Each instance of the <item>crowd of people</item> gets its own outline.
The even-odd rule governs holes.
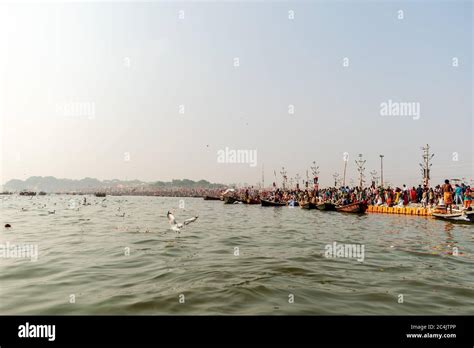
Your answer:
[[[339,205],[344,205],[363,200],[367,198],[366,190],[361,190],[357,187],[353,188],[345,187],[338,188],[333,188],[317,189],[317,188],[301,190],[299,188],[294,190],[283,190],[277,189],[274,191],[264,192],[263,197],[272,201],[283,202],[289,202],[296,201],[301,204],[308,203],[319,204],[325,202],[330,202]]]
[[[259,189],[253,186],[229,190],[226,192],[224,188],[213,189],[195,188],[171,188],[122,192],[120,194],[164,196],[173,197],[201,197],[206,196],[219,197],[223,194],[230,194],[235,198],[245,202],[250,201],[257,202],[263,199],[271,201],[288,203],[295,202],[304,203],[308,202],[316,204],[330,202],[340,206],[360,201],[365,201],[370,205],[396,207],[411,205],[426,207],[445,206],[451,210],[453,206],[466,209],[470,207],[474,193],[470,186],[463,183],[453,185],[446,179],[444,184],[431,187],[423,185],[408,187],[404,184],[400,187],[385,187],[372,185],[364,188],[347,186],[320,188],[316,185],[302,189],[298,187],[290,189],[278,188],[275,184],[272,188],[264,189]],[[107,192],[107,194],[118,194],[117,192]]]
[[[413,205],[425,207],[445,206],[451,210],[454,205],[460,208],[470,208],[473,197],[474,191],[467,185],[463,183],[452,185],[449,180],[445,180],[444,184],[431,187],[424,185],[413,186],[410,188],[405,185],[401,187],[377,187],[374,185],[365,188],[344,186],[338,188],[332,187],[319,189],[316,184],[312,189],[307,188],[303,190],[298,188],[294,189],[282,189],[275,187],[270,190],[259,190],[253,187],[238,189],[232,192],[233,196],[239,199],[264,199],[276,202],[291,202],[293,201],[302,203],[307,202],[316,203],[329,202],[339,205],[344,205],[359,201],[365,201],[371,205],[381,206],[383,205],[391,207]]]
[[[418,204],[424,207],[443,206],[451,208],[453,204],[459,207],[469,208],[471,204],[473,192],[469,186],[463,183],[452,185],[449,180],[445,180],[444,184],[433,187],[421,186],[408,188],[405,184],[401,187],[391,188],[390,187],[384,188],[381,187],[377,188],[371,187],[369,199],[373,205],[404,206],[411,204]]]

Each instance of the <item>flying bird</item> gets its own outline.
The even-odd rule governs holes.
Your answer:
[[[179,231],[185,226],[197,220],[198,218],[198,216],[196,216],[192,218],[184,220],[184,222],[182,223],[177,223],[174,216],[171,212],[168,211],[167,215],[169,223],[170,223],[171,227],[171,229],[177,232],[181,232]]]

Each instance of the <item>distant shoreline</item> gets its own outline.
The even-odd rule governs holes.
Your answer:
[[[174,194],[168,193],[155,193],[149,192],[131,193],[129,192],[121,194],[122,193],[106,193],[105,197],[109,196],[118,197],[123,196],[127,196],[134,197],[132,196],[155,197],[168,197],[191,198],[202,198],[208,194],[214,193],[214,191],[208,191],[202,194],[186,194],[186,192],[182,192]],[[0,196],[5,196],[10,195],[30,197],[41,196],[56,195],[79,196],[95,196],[96,192],[50,192],[42,194],[37,193],[31,194],[26,194],[22,195],[18,192],[1,192]],[[104,198],[102,197],[96,197],[99,198]]]

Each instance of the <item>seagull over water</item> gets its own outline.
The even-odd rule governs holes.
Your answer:
[[[169,211],[168,211],[167,215],[169,223],[170,223],[171,227],[171,229],[177,232],[181,232],[179,231],[185,226],[197,220],[198,218],[198,216],[196,216],[192,218],[184,220],[184,222],[182,223],[177,223],[173,214]]]

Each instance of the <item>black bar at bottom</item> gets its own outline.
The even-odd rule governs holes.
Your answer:
[[[338,345],[377,344],[398,345],[402,344],[415,345],[442,345],[474,347],[474,316],[284,316],[0,316],[0,348],[7,348],[12,346],[74,344],[107,344],[135,346],[154,343],[159,345],[180,344],[217,344],[221,345],[236,344],[282,344],[289,345],[312,344]],[[52,333],[52,326],[47,327],[43,325],[54,325],[54,341]]]

